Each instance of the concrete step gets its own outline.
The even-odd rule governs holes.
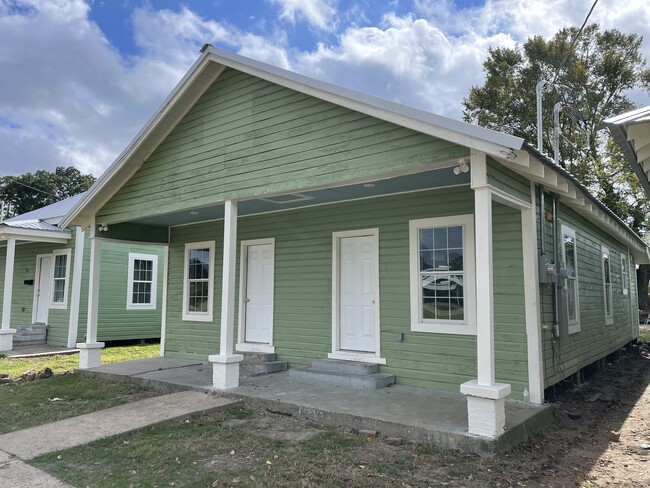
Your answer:
[[[303,382],[316,383],[316,382],[338,386],[367,389],[377,389],[385,387],[395,382],[394,375],[381,373],[361,374],[325,371],[311,368],[293,368],[288,371],[290,379]]]
[[[284,371],[287,369],[287,363],[280,361],[252,362],[242,361],[239,365],[241,377],[247,377],[256,376],[275,373],[275,372]]]
[[[378,365],[376,364],[354,361],[331,359],[317,359],[312,361],[311,368],[316,370],[335,373],[348,373],[361,375],[378,373],[379,369]]]
[[[36,324],[17,326],[13,339],[13,344],[18,346],[35,345],[41,345],[46,343],[47,326],[44,324],[40,324],[36,323]]]
[[[281,371],[285,371],[288,367],[286,362],[278,361],[275,353],[264,353],[242,352],[237,352],[245,357],[239,365],[240,377],[244,378],[269,374]]]
[[[237,354],[242,354],[244,357],[244,361],[249,363],[258,362],[263,362],[276,361],[277,357],[276,353],[267,353],[245,352],[240,352],[236,351]]]

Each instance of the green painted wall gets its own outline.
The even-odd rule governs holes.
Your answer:
[[[163,276],[163,247],[120,243],[103,241],[102,248],[98,336],[99,341],[150,338],[159,338],[161,321]],[[67,244],[35,243],[17,244],[16,249],[12,298],[12,327],[32,324],[34,296],[34,285],[25,285],[24,280],[35,280],[37,255],[42,254],[51,254],[54,250],[71,248],[70,272],[67,291],[68,300],[66,309],[50,309],[48,313],[48,344],[64,346],[67,344],[70,313],[72,278],[74,271],[74,232]],[[158,255],[158,265],[157,306],[155,310],[126,310],[128,258],[128,252],[134,252]],[[85,239],[77,341],[84,340],[87,319],[90,240]],[[6,247],[0,247],[0,276],[4,277],[6,256]],[[3,292],[4,278],[0,280],[0,298]],[[0,299],[0,313],[3,307]]]
[[[545,385],[549,386],[567,377],[595,361],[615,351],[638,336],[638,320],[636,292],[636,281],[634,277],[634,260],[630,258],[631,289],[626,297],[622,292],[622,281],[620,253],[628,253],[628,248],[603,232],[593,224],[563,205],[559,205],[559,222],[575,230],[576,235],[579,299],[581,330],[562,339],[552,337],[553,312],[552,288],[547,285],[540,285],[540,302],[542,313],[542,330]],[[605,323],[601,257],[601,245],[610,249],[614,312],[614,323],[609,326]],[[552,260],[553,243],[551,223],[545,222],[544,227],[548,257]],[[546,209],[551,210],[550,197],[546,195]],[[562,256],[558,252],[558,260]]]
[[[491,158],[487,157],[487,169],[488,183],[493,186],[525,202],[531,203],[530,186],[530,182],[524,177],[509,170]]]
[[[236,199],[278,192],[286,192],[409,168],[470,155],[467,148],[379,120],[239,72],[227,69],[208,90],[136,173],[98,213],[97,221],[111,223],[217,203],[230,198]]]
[[[460,383],[476,377],[476,339],[472,336],[410,332],[410,321],[408,224],[411,219],[446,216],[452,213],[448,202],[454,201],[453,211],[457,214],[473,213],[474,194],[468,187],[421,192],[242,218],[238,221],[238,239],[243,240],[275,237],[275,285],[274,342],[279,359],[287,361],[293,366],[304,365],[316,358],[326,358],[331,349],[332,232],[379,227],[381,316],[381,353],[388,363],[380,369],[397,375],[397,383],[458,391]],[[220,312],[222,257],[222,220],[196,225],[176,227],[171,230],[166,351],[166,356],[204,359],[218,351]],[[495,239],[495,287],[499,290],[495,297],[497,378],[512,384],[516,395],[521,393],[527,380],[526,339],[523,312],[523,287],[521,249],[521,226],[517,211],[495,204],[494,223],[499,235]],[[216,240],[214,321],[209,323],[181,321],[184,246],[186,242]],[[402,343],[397,340],[397,332],[405,334]]]

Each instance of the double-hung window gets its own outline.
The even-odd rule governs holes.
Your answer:
[[[190,321],[213,321],[213,310],[214,256],[215,248],[214,241],[207,242],[189,243],[185,245],[184,268],[183,307],[182,319]]]
[[[621,268],[622,290],[623,296],[627,296],[629,293],[630,280],[629,277],[629,271],[627,255],[621,252]]]
[[[55,250],[53,253],[53,259],[54,263],[53,268],[53,281],[50,308],[57,309],[65,309],[67,306],[68,289],[71,249],[65,249],[63,250]]]
[[[576,234],[574,230],[566,226],[562,225],[562,255],[566,271],[566,290],[568,326],[569,333],[580,332],[578,279],[577,266],[577,247]]]
[[[133,253],[129,253],[128,272],[127,299],[127,309],[155,309],[157,296],[157,270],[158,256],[156,255]]]
[[[473,215],[458,216],[413,220],[409,224],[410,263],[411,329],[415,331],[461,334],[476,334],[475,306],[474,249]]]
[[[602,269],[603,285],[605,318],[606,324],[613,324],[613,309],[612,286],[610,260],[610,253],[609,249],[603,246],[602,249]]]

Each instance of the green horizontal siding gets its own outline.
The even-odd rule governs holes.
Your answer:
[[[487,159],[487,175],[489,184],[525,202],[531,203],[530,188],[530,182],[526,178],[507,169],[493,159],[489,157]]]
[[[237,225],[239,241],[275,237],[274,343],[279,359],[289,362],[292,367],[309,364],[312,359],[325,358],[331,350],[332,232],[379,227],[379,252],[381,311],[381,354],[388,363],[381,370],[397,375],[397,383],[457,391],[460,383],[476,377],[476,339],[472,336],[410,332],[409,256],[408,220],[457,214],[473,213],[474,194],[468,187],[430,191],[240,218]],[[218,351],[219,343],[223,223],[215,222],[171,228],[166,355],[174,357],[190,357],[203,360]],[[517,212],[495,203],[494,224],[500,235],[495,240],[495,261],[500,269],[495,275],[495,286],[504,286],[495,296],[497,378],[512,384],[515,392],[521,392],[527,380],[526,339],[523,312],[523,294],[521,228]],[[214,322],[181,321],[184,243],[216,240]],[[398,341],[398,333],[403,333],[403,341]],[[452,211],[449,201],[455,202]]]
[[[163,248],[159,246],[151,246],[103,241],[101,245],[100,293],[98,319],[98,340],[103,341],[160,338],[161,332],[163,276]],[[128,262],[130,253],[158,255],[156,308],[151,310],[127,310]],[[81,327],[81,333],[85,332],[85,327]]]
[[[278,192],[289,192],[316,186],[332,184],[470,155],[466,148],[347,109],[236,71],[228,69],[215,82],[136,173],[99,212],[97,221],[110,223],[214,204],[230,198],[238,199]]]
[[[102,242],[98,336],[99,341],[148,338],[160,338],[160,331],[162,300],[163,248],[159,246],[152,246],[106,242]],[[48,314],[48,344],[63,346],[67,344],[69,328],[72,280],[74,269],[74,231],[71,239],[65,244],[39,243],[18,243],[16,247],[12,301],[11,326],[31,325],[34,305],[34,285],[26,285],[25,280],[36,280],[37,255],[50,254],[56,250],[71,249],[69,277],[67,291],[67,307],[63,309],[49,309]],[[134,252],[158,255],[158,277],[157,306],[155,310],[126,310],[126,301],[128,258],[128,252]],[[87,318],[90,253],[90,240],[86,238],[84,244],[84,258],[83,263],[77,341],[84,341]],[[6,258],[6,248],[0,246],[0,297],[3,293]],[[2,310],[2,300],[0,299],[0,314]]]
[[[542,330],[545,386],[550,386],[574,373],[597,360],[615,351],[638,336],[638,315],[636,311],[636,281],[634,277],[634,261],[630,258],[631,289],[627,296],[622,293],[621,253],[628,253],[627,247],[617,241],[587,220],[561,204],[559,210],[559,222],[571,228],[576,232],[577,265],[581,330],[564,339],[552,338],[553,310],[552,286],[541,285]],[[605,320],[601,257],[601,249],[603,245],[609,249],[614,311],[614,324],[606,325]],[[548,256],[552,260],[553,244],[551,223],[545,222],[544,227]],[[547,209],[551,210],[550,201],[547,196]],[[562,258],[558,247],[558,261]]]

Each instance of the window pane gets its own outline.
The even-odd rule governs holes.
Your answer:
[[[435,262],[434,266],[435,270],[449,270],[448,263],[448,257],[446,249],[441,251],[436,249],[435,254]]]
[[[190,282],[189,305],[189,312],[208,312],[208,281],[202,281],[200,282]]]
[[[449,269],[452,271],[463,271],[463,253],[462,249],[449,249]]]
[[[463,279],[462,275],[448,274],[425,274],[421,275],[422,291],[422,319],[447,320],[464,320],[464,300]]]
[[[448,246],[451,248],[462,248],[463,244],[462,239],[462,226],[457,226],[453,227],[448,227]]]
[[[610,275],[609,256],[605,254],[604,253],[603,257],[604,275],[605,283],[611,283],[610,279]]]
[[[65,283],[65,279],[57,279],[54,281],[53,300],[54,303],[64,303]]]
[[[420,250],[429,250],[433,249],[433,229],[419,229],[420,241]]]
[[[463,229],[461,225],[451,227],[440,227],[429,229],[419,229],[419,242],[421,285],[421,309],[422,319],[449,321],[465,321],[463,279]],[[449,273],[453,271],[458,273]]]
[[[442,227],[440,228],[434,228],[434,245],[435,249],[443,249],[447,248],[447,227]]]
[[[55,257],[54,274],[54,278],[65,278],[66,269],[67,261],[67,255],[57,255]]]
[[[567,279],[567,291],[568,313],[568,319],[571,321],[577,321],[576,292],[576,283],[574,279]]]
[[[433,251],[420,251],[420,271],[428,271],[433,270]]]
[[[209,249],[192,249],[189,253],[189,279],[207,279],[209,276]]]

